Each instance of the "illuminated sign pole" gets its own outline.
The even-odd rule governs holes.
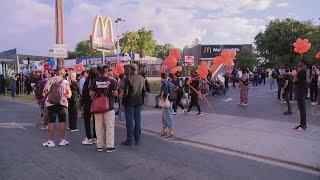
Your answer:
[[[120,52],[119,39],[119,23],[122,22],[126,21],[120,18],[116,18],[118,19],[114,22],[117,24],[117,60],[119,63],[120,59],[120,54],[119,56]]]
[[[113,31],[112,22],[110,18],[106,18],[105,21],[101,15],[97,15],[94,20],[92,33],[91,38],[92,48],[102,52],[103,54],[103,63],[105,63],[105,58],[104,54],[105,52],[109,52],[116,49],[115,44],[115,42],[113,36]]]

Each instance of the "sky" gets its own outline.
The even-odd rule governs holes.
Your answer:
[[[196,38],[199,39],[201,44],[242,44],[253,43],[255,35],[261,31],[264,31],[269,21],[275,19],[293,18],[301,21],[313,19],[316,24],[320,24],[319,16],[320,0],[64,0],[64,20],[65,42],[69,50],[74,50],[76,44],[80,41],[85,39],[89,39],[92,29],[94,17],[99,13],[104,17],[109,17],[114,20],[119,17],[126,20],[120,24],[119,34],[129,31],[135,31],[143,27],[153,31],[155,39],[158,43],[170,43],[179,48],[183,48],[186,45],[191,45]],[[48,55],[55,43],[55,0],[0,0],[0,51],[16,48],[22,53],[37,55]],[[115,33],[117,25],[113,24]]]

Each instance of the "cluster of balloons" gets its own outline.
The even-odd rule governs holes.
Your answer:
[[[233,63],[234,65],[233,60],[235,58],[237,54],[235,50],[231,50],[231,51],[224,49],[221,53],[221,55],[214,58],[213,60],[213,64],[210,69],[212,73],[216,72],[221,65],[223,65],[228,68],[231,69],[232,69]]]
[[[197,72],[200,78],[205,78],[207,77],[209,68],[208,67],[207,62],[203,61],[201,61],[200,65],[198,67]]]
[[[166,57],[164,62],[164,66],[161,66],[159,69],[159,73],[163,73],[167,70],[165,69],[170,69],[170,73],[176,74],[174,73],[180,72],[182,71],[182,67],[177,65],[178,60],[181,58],[181,52],[177,49],[170,49],[169,54],[170,55]]]
[[[294,43],[293,44],[294,48],[294,52],[295,52],[301,55],[301,57],[304,53],[308,52],[311,47],[311,43],[309,43],[308,39],[300,39],[300,38]]]

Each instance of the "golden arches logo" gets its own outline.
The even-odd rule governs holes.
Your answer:
[[[115,48],[115,43],[113,37],[113,31],[112,22],[110,18],[102,19],[104,18],[100,15],[97,15],[94,20],[92,34],[92,47],[95,49],[103,51],[114,50]]]

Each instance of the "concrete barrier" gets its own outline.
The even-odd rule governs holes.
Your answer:
[[[156,101],[155,98],[157,94],[147,94],[145,98],[145,102],[144,105],[148,107],[154,107],[156,105]]]

